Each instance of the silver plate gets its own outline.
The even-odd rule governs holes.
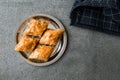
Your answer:
[[[22,36],[24,30],[25,30],[30,19],[34,18],[38,18],[36,19],[41,18],[49,19],[50,21],[50,25],[49,23],[48,28],[55,29],[63,29],[65,31],[62,37],[57,44],[56,47],[50,57],[48,61],[48,62],[41,63],[33,62],[27,59],[29,55],[27,54],[29,53],[20,52],[20,54],[21,54],[23,59],[30,64],[34,65],[35,66],[46,66],[51,64],[57,61],[63,54],[66,48],[67,44],[67,36],[66,31],[64,27],[60,21],[54,17],[46,14],[37,14],[39,15],[35,15],[28,18],[20,25],[16,35],[16,42],[17,44]]]

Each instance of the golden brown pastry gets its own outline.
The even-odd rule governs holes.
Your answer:
[[[39,62],[39,61],[44,62],[48,61],[49,58],[54,49],[55,46],[48,46],[42,45],[38,45],[36,49],[33,51],[29,57],[29,60],[31,60]]]
[[[39,36],[39,38],[46,29],[49,23],[49,21],[41,18],[42,19],[37,20],[35,19],[31,19],[29,24],[28,25],[27,29],[24,31],[23,35],[26,35]]]
[[[46,31],[41,38],[39,42],[41,44],[55,45],[56,45],[59,39],[62,35],[64,31],[65,30],[59,29],[52,30],[54,29],[52,29],[48,29],[50,30],[46,30]]]
[[[25,36],[23,37],[22,37],[17,45],[16,44],[15,50],[17,51],[28,52],[32,52],[36,45],[39,41],[38,39],[35,39]]]

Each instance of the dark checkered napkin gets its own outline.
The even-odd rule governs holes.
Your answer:
[[[120,1],[118,0],[75,0],[75,2],[72,9],[70,16],[71,21],[71,25],[82,27],[85,27],[80,25],[87,25],[87,28],[93,29],[105,32],[115,33],[119,34],[117,33],[120,33]]]

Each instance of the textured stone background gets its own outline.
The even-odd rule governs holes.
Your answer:
[[[0,0],[0,80],[120,80],[120,37],[106,34],[90,30],[74,27],[69,25],[70,22],[69,15],[74,0]],[[24,61],[18,53],[14,51],[15,43],[15,34],[21,22],[26,18],[34,14],[38,14],[41,13],[45,13],[56,17],[63,22],[68,32],[69,39],[69,43],[66,51],[64,55],[59,61],[52,65],[45,67],[35,67],[28,64]]]

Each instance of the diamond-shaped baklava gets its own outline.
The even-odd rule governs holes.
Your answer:
[[[50,46],[42,45],[38,45],[34,51],[33,51],[29,57],[30,60],[35,61],[39,61],[44,62],[48,61],[49,58],[53,51],[55,46]]]
[[[59,39],[62,35],[64,31],[65,30],[59,29],[54,29],[56,30],[52,29],[48,29],[48,31],[47,29],[41,38],[39,42],[41,44],[54,45],[56,45]]]
[[[16,44],[15,50],[17,51],[28,52],[32,52],[39,41],[38,39],[32,38],[25,36],[23,37],[22,37],[17,45]]]
[[[31,19],[29,23],[27,28],[25,30],[23,34],[24,35],[28,35],[37,36],[41,37],[41,36],[45,30],[46,30],[49,23],[49,21],[41,18],[42,19],[37,20],[35,19]]]

